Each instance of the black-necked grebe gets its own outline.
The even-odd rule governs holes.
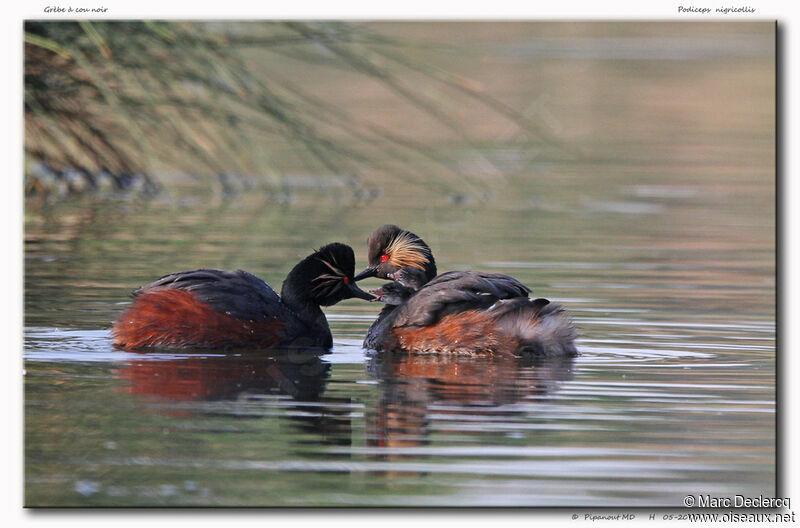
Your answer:
[[[369,267],[356,276],[356,281],[371,276],[394,279],[400,287],[391,289],[388,297],[381,294],[381,300],[389,299],[393,304],[387,304],[369,330],[364,342],[364,347],[376,350],[397,350],[428,353],[531,353],[545,355],[576,355],[575,341],[576,333],[564,309],[544,299],[530,299],[528,295],[531,290],[512,277],[503,274],[468,271],[447,273],[437,276],[432,252],[421,238],[394,225],[385,225],[375,230],[368,239]]]
[[[264,348],[284,346],[332,347],[332,338],[328,324],[320,306],[329,306],[353,297],[369,300],[374,298],[354,283],[355,260],[352,248],[341,243],[331,243],[305,258],[293,268],[284,281],[280,297],[266,282],[247,272],[201,269],[167,275],[135,291],[133,304],[118,317],[112,328],[115,346],[127,349],[162,347],[221,348]]]

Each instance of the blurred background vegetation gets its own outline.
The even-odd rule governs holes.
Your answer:
[[[89,192],[115,193],[121,191],[151,194],[188,184],[231,195],[256,188],[286,188],[299,179],[307,185],[345,189],[357,195],[373,196],[383,187],[397,183],[485,192],[495,161],[481,150],[499,133],[482,134],[473,122],[483,116],[502,124],[504,141],[570,156],[576,154],[563,146],[542,123],[494,97],[478,82],[456,75],[428,60],[432,54],[454,54],[447,46],[378,34],[365,25],[336,22],[190,22],[166,21],[94,22],[28,21],[25,25],[25,195],[56,198]],[[376,98],[409,113],[414,125],[402,128],[379,122],[365,113],[353,114],[341,100],[350,85],[360,99]],[[485,168],[477,175],[460,171],[459,160],[447,144],[467,145]],[[339,79],[336,89],[319,85],[331,79]],[[313,74],[325,69],[324,78]]]

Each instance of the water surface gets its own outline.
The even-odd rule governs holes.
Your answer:
[[[289,178],[290,191],[221,197],[202,194],[114,200],[77,199],[53,205],[27,204],[25,241],[25,503],[29,506],[496,506],[679,506],[686,493],[775,495],[775,280],[774,79],[771,25],[709,25],[683,33],[667,23],[637,37],[629,26],[611,36],[602,28],[570,39],[537,25],[504,33],[442,31],[438,38],[472,38],[504,59],[486,63],[467,53],[462,69],[547,120],[583,154],[560,158],[517,148],[500,137],[490,145],[442,145],[467,175],[481,175],[462,188],[451,182],[449,192],[434,192],[401,180],[386,182],[378,196],[358,199],[335,187],[311,187],[302,171]],[[354,299],[326,309],[336,343],[330,354],[196,353],[134,353],[113,349],[108,328],[134,288],[169,272],[204,267],[251,270],[277,288],[290,268],[313,249],[333,240],[353,245],[359,267],[366,264],[365,239],[372,229],[388,221],[411,229],[431,244],[440,270],[477,269],[510,274],[568,309],[580,331],[579,358],[546,361],[374,354],[359,346],[379,307]],[[400,124],[405,117],[373,100],[351,100],[343,89],[343,102]],[[388,25],[387,33],[420,31],[416,26]]]

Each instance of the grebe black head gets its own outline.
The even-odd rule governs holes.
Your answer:
[[[426,282],[434,278],[437,272],[435,262],[429,246],[418,236],[395,225],[387,224],[376,229],[368,238],[368,258],[369,266],[355,277],[356,281],[369,277],[389,278],[388,274],[410,266],[425,273]]]
[[[352,247],[339,243],[332,243],[321,248],[298,263],[287,276],[282,288],[281,295],[285,302],[290,299],[308,302],[322,306],[330,306],[343,300],[356,297],[367,300],[372,300],[372,296],[358,287],[354,280],[355,259]]]

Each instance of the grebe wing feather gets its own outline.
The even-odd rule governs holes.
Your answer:
[[[502,274],[479,272],[447,272],[428,283],[414,295],[400,308],[393,326],[425,326],[433,324],[446,315],[460,312],[466,310],[487,308],[499,300],[520,297],[526,297],[531,290],[513,278]]]
[[[192,292],[200,302],[208,304],[215,310],[238,318],[258,320],[268,317],[284,317],[288,309],[281,301],[279,296],[266,282],[252,274],[242,270],[230,271],[211,269],[200,269],[167,275],[136,290],[134,296],[155,288],[169,288],[180,289]]]
[[[456,288],[491,294],[501,298],[526,297],[532,290],[516,279],[505,274],[475,271],[451,271],[439,275],[425,285],[427,287],[443,284],[447,284],[450,288]]]

